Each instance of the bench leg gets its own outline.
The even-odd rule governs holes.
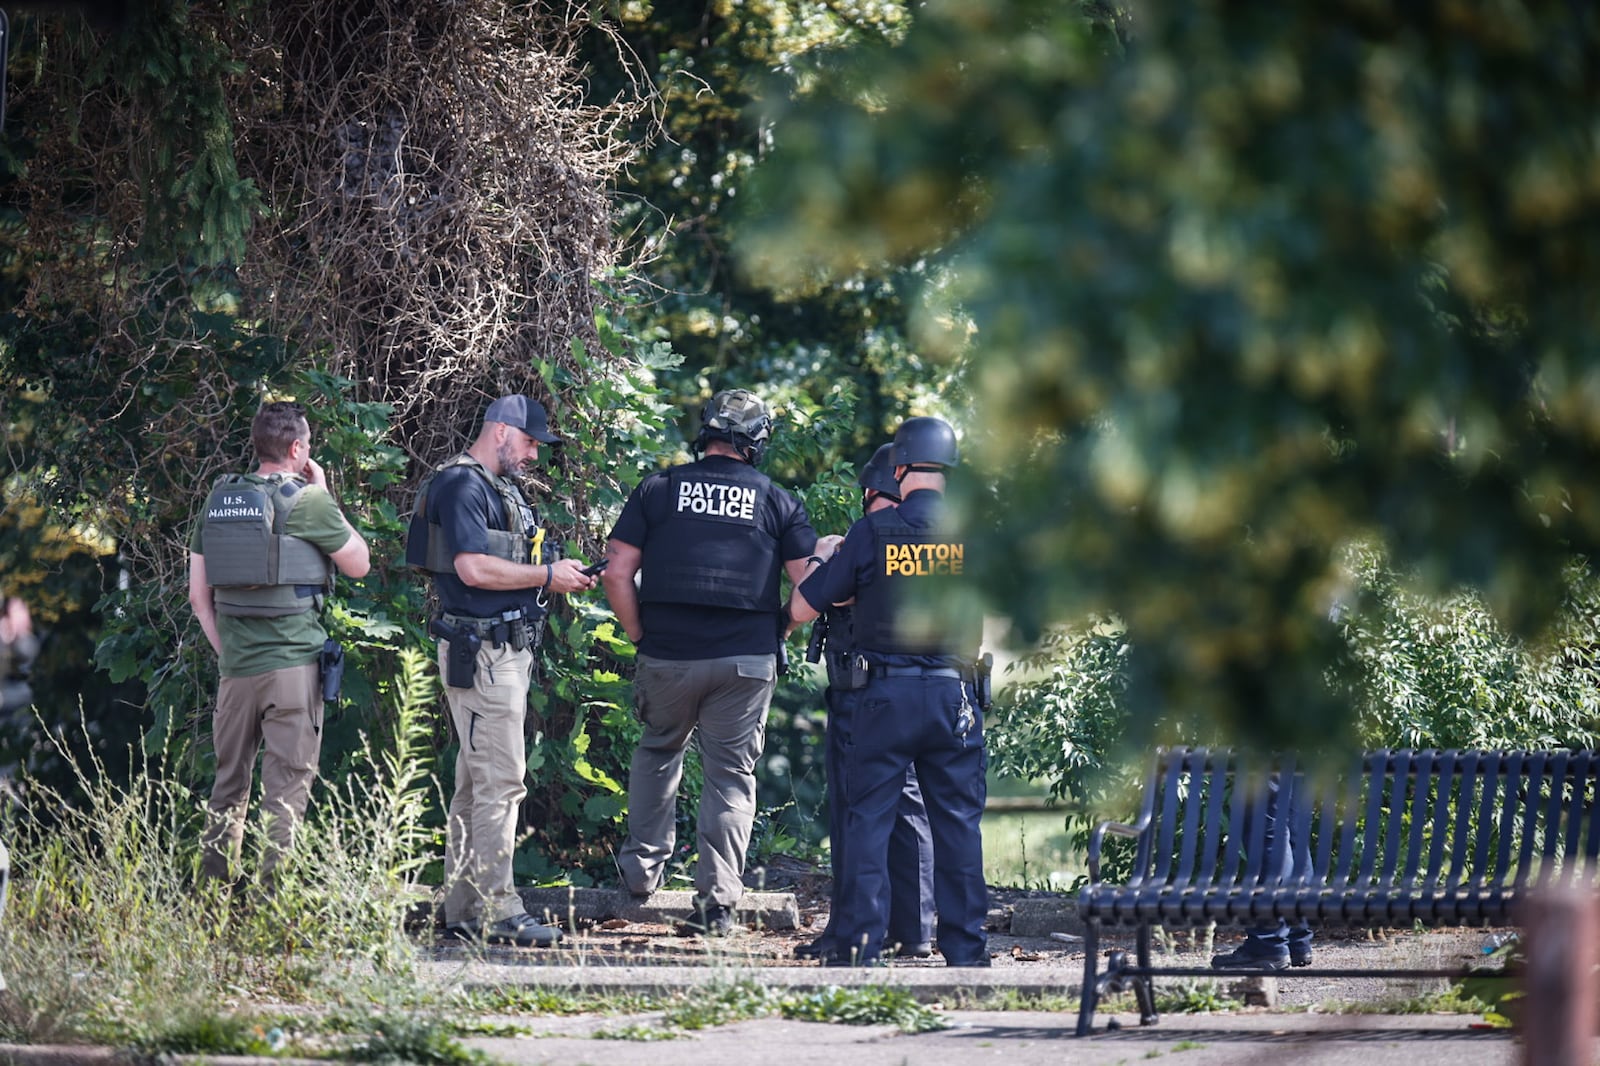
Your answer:
[[[1081,1037],[1090,1033],[1098,998],[1098,977],[1097,973],[1099,920],[1092,918],[1086,922],[1084,938],[1085,959],[1083,980],[1080,998],[1080,1009],[1075,1035]]]
[[[1134,989],[1140,1012],[1140,1024],[1146,1026],[1156,1024],[1160,1019],[1155,1007],[1152,976],[1145,974],[1135,980]],[[1150,924],[1146,923],[1139,926],[1136,943],[1136,955],[1138,967],[1143,970],[1148,970],[1151,965],[1151,942],[1152,936]]]

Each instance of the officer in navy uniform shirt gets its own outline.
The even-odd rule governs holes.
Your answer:
[[[854,743],[846,758],[846,835],[851,842],[844,863],[838,931],[846,948],[825,960],[832,965],[867,964],[879,959],[887,920],[888,844],[909,766],[916,769],[933,837],[937,943],[948,965],[978,967],[990,965],[984,924],[988,910],[979,822],[986,798],[986,755],[974,673],[982,619],[916,616],[908,596],[913,586],[936,579],[960,578],[965,569],[966,543],[947,529],[942,505],[946,470],[960,461],[953,429],[938,418],[911,418],[895,432],[893,462],[904,499],[899,507],[870,514],[852,525],[837,556],[823,563],[808,563],[809,574],[790,598],[790,613],[795,624],[816,618],[818,609],[855,599],[855,645],[865,662],[864,687],[854,717]]]
[[[826,611],[825,651],[829,682],[824,694],[828,711],[825,761],[828,796],[828,819],[832,881],[828,923],[819,937],[794,949],[797,958],[816,959],[849,952],[840,939],[842,870],[851,842],[846,830],[846,754],[853,743],[854,715],[863,692],[849,689],[847,676],[854,653],[854,607],[836,604]],[[927,958],[931,953],[934,920],[932,840],[925,807],[914,768],[907,773],[888,846],[889,889],[886,949],[902,957]],[[858,477],[865,514],[899,505],[901,488],[894,477],[893,443],[885,443],[875,452]]]
[[[817,538],[800,500],[756,470],[772,430],[771,413],[763,402],[745,389],[719,391],[704,410],[694,450],[704,458],[650,475],[632,492],[610,536],[603,582],[617,620],[638,649],[634,682],[635,712],[645,728],[630,764],[628,834],[616,860],[630,894],[643,899],[661,886],[675,845],[675,803],[686,747],[697,736],[703,777],[697,827],[698,860],[693,918],[680,930],[716,936],[731,932],[756,806],[755,765],[763,746],[765,719],[777,679],[777,651],[784,623],[780,574],[797,580],[814,550],[832,551],[842,537]]]

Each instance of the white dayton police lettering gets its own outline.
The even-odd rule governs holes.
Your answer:
[[[757,496],[757,489],[753,487],[691,480],[683,480],[679,486],[676,512],[749,521],[754,521]]]
[[[915,576],[941,574],[959,575],[963,572],[964,560],[964,543],[885,544],[885,575],[896,576]]]
[[[211,499],[206,516],[208,521],[239,519],[248,519],[261,520],[266,517],[261,497],[254,493],[224,493]]]

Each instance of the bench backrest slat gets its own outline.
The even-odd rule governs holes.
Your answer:
[[[1415,752],[1411,761],[1413,779],[1411,785],[1411,798],[1408,806],[1410,826],[1400,880],[1402,887],[1410,889],[1416,886],[1423,861],[1423,845],[1430,825],[1429,812],[1436,781],[1437,752],[1432,749]]]
[[[1472,853],[1471,871],[1472,875],[1470,888],[1481,889],[1483,885],[1493,839],[1489,827],[1494,824],[1496,804],[1498,800],[1498,783],[1502,774],[1504,761],[1500,752],[1487,752],[1479,763],[1479,779],[1481,786],[1478,798],[1477,832]]]
[[[1533,753],[1527,765],[1521,805],[1522,816],[1519,834],[1519,847],[1513,881],[1514,886],[1519,889],[1526,885],[1534,867],[1533,857],[1537,839],[1540,834],[1539,815],[1543,807],[1544,789],[1552,787],[1548,764],[1553,761],[1546,752]],[[1552,790],[1559,794],[1559,781],[1556,781]]]
[[[1413,761],[1411,752],[1403,750],[1392,753],[1386,771],[1389,777],[1389,792],[1387,822],[1378,880],[1382,886],[1392,886],[1401,852],[1400,842],[1405,821],[1404,815],[1408,810],[1407,796],[1410,788]]]
[[[1226,829],[1222,813],[1232,769],[1231,761],[1219,759],[1211,763],[1207,780],[1207,793],[1204,799],[1206,831],[1208,835],[1207,844],[1203,852],[1197,886],[1204,890],[1216,883],[1219,855]],[[1194,807],[1198,808],[1202,805],[1197,802]]]

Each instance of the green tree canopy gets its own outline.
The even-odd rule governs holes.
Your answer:
[[[774,276],[846,275],[868,261],[948,254],[961,278],[949,299],[972,316],[975,396],[967,443],[994,484],[997,519],[982,582],[993,607],[1019,621],[1022,634],[1095,610],[1125,619],[1138,661],[1129,701],[1143,715],[1204,712],[1269,744],[1334,731],[1346,718],[1324,676],[1339,651],[1329,612],[1351,584],[1338,565],[1340,545],[1372,534],[1437,583],[1476,582],[1502,617],[1526,629],[1549,616],[1570,553],[1591,553],[1600,537],[1600,359],[1600,131],[1600,15],[1591,6],[1540,2],[1234,5],[1208,0],[1139,4],[1135,20],[1107,4],[1065,5],[1052,0],[930,0],[900,44],[863,51],[813,100],[772,96],[775,138],[747,256]],[[921,341],[940,336],[932,315]]]

